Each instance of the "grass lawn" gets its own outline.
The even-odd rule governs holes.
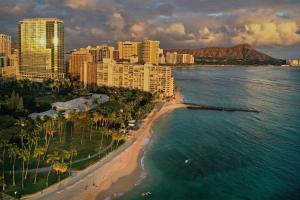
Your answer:
[[[107,130],[103,128],[99,130],[92,129],[92,130],[87,128],[84,130],[81,128],[74,129],[72,135],[70,129],[70,123],[66,129],[61,141],[59,135],[54,135],[50,143],[48,153],[55,151],[63,150],[68,149],[77,149],[77,156],[73,158],[73,161],[80,159],[87,158],[91,155],[95,154],[104,149],[112,143],[112,137],[104,134]],[[17,174],[16,172],[16,186],[12,186],[12,174],[7,173],[5,176],[5,180],[7,187],[5,193],[14,196],[14,192],[17,191],[17,194],[24,195],[34,193],[43,189],[46,187],[46,177],[47,173],[39,173],[38,176],[37,183],[33,185],[34,179],[34,173],[29,173],[29,177],[25,182],[25,187],[22,191],[21,184],[21,173]],[[106,153],[103,154],[95,158],[72,165],[72,170],[81,170],[94,163],[98,161],[105,156]],[[52,170],[49,180],[49,185],[53,184],[58,182],[58,177],[56,173]],[[7,156],[4,163],[5,168],[8,172],[11,168],[11,162],[8,156]],[[21,160],[17,158],[15,170],[22,170],[22,165]],[[30,159],[32,160],[29,165],[29,169],[36,169],[36,159]],[[45,167],[49,165],[42,159],[39,167]],[[68,173],[66,173],[60,177],[64,178],[68,177]],[[117,146],[115,144],[112,149],[111,147],[108,151],[114,150]],[[44,144],[44,141],[40,141],[41,145]],[[2,170],[2,165],[1,163],[0,168]],[[91,135],[91,141],[90,138],[90,133]],[[43,137],[40,138],[43,140]]]
[[[16,175],[16,185],[12,187],[12,176],[10,175],[5,178],[5,179],[10,182],[7,182],[8,187],[6,189],[5,193],[6,193],[14,197],[15,195],[15,191],[17,191],[17,197],[20,197],[25,195],[34,193],[40,191],[45,188],[46,188],[46,179],[47,173],[42,173],[44,174],[39,174],[36,185],[32,182],[34,182],[34,174],[29,174],[28,178],[27,179],[24,183],[24,189],[22,189],[21,180],[21,175]],[[52,171],[49,177],[49,186],[54,184],[58,182],[58,175],[53,171]],[[64,173],[66,174],[61,175],[61,180],[62,180],[68,177],[68,173]]]

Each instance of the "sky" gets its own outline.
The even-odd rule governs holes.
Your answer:
[[[56,17],[64,20],[65,32],[65,44],[66,50],[105,43],[115,45],[117,41],[129,40],[136,41],[145,39],[160,40],[163,49],[179,48],[198,48],[216,46],[230,46],[247,43],[264,52],[276,58],[300,58],[300,0],[0,0],[0,33],[8,34],[13,36],[13,42],[17,45],[18,31],[18,22],[24,18],[41,17]]]

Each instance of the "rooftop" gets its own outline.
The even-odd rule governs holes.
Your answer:
[[[52,21],[63,22],[63,20],[56,18],[27,18],[20,21],[21,22],[27,22],[42,21]]]

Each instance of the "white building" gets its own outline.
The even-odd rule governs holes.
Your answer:
[[[28,116],[33,119],[39,117],[43,119],[46,116],[53,118],[54,118],[58,117],[58,113],[62,111],[64,118],[68,118],[70,117],[70,113],[77,112],[86,112],[100,104],[107,102],[110,98],[106,95],[102,94],[91,94],[90,96],[77,98],[69,101],[63,102],[57,102],[52,104],[52,109],[41,113],[33,113]]]
[[[290,59],[292,60],[288,60],[288,62],[287,62],[289,66],[300,66],[300,59]]]

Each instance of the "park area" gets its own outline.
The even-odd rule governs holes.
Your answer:
[[[0,168],[2,172],[0,178],[0,184],[3,192],[15,197],[19,197],[39,191],[68,177],[75,171],[81,170],[98,161],[109,153],[117,148],[125,142],[129,129],[128,123],[133,120],[142,121],[154,107],[153,96],[149,93],[138,90],[133,90],[121,88],[94,87],[88,88],[82,88],[75,84],[65,85],[57,89],[50,87],[49,83],[34,83],[26,81],[16,82],[10,83],[0,83],[0,90],[1,94],[0,103]],[[33,119],[28,116],[33,112],[43,112],[50,108],[52,103],[56,100],[63,102],[71,100],[79,97],[86,96],[91,93],[106,94],[109,98],[108,102],[103,102],[86,111],[76,111],[69,113],[67,117],[59,113],[57,117],[46,117]]]

